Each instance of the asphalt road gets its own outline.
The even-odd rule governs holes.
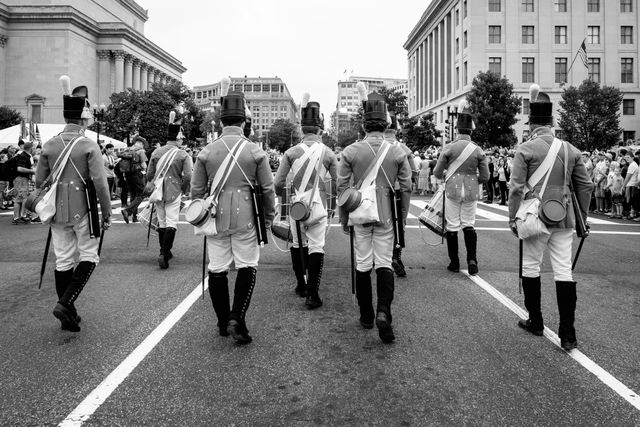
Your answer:
[[[293,292],[294,284],[288,253],[282,253],[271,243],[262,252],[257,284],[246,320],[254,342],[240,347],[229,338],[218,337],[208,292],[189,307],[187,311],[94,412],[83,425],[403,425],[587,425],[620,426],[640,425],[640,410],[546,338],[532,336],[516,327],[517,315],[464,274],[447,272],[445,247],[425,245],[439,241],[410,218],[404,259],[409,277],[397,280],[393,310],[397,341],[391,345],[382,344],[375,330],[362,330],[351,294],[348,239],[336,226],[328,234],[321,294],[325,306],[310,312]],[[146,232],[140,225],[116,223],[106,235],[101,262],[76,304],[83,318],[81,333],[62,332],[51,312],[56,302],[51,256],[41,291],[36,287],[47,228],[41,225],[12,226],[8,215],[0,217],[0,323],[0,425],[54,425],[60,423],[121,364],[200,283],[201,240],[194,237],[191,226],[180,225],[170,270],[160,270],[156,264],[157,242],[146,248]],[[631,390],[640,393],[640,225],[600,218],[583,250],[575,277],[578,282],[577,334],[580,352]],[[517,241],[506,228],[503,209],[495,205],[481,207],[478,220],[480,277],[522,308],[517,279]],[[543,313],[547,327],[556,332],[558,320],[554,285],[547,258],[543,271]]]

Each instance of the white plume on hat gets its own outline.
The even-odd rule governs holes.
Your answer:
[[[392,122],[391,116],[389,112],[390,111],[387,111],[386,120],[386,121],[389,125],[393,123]]]
[[[64,95],[70,96],[72,92],[71,93],[71,88],[70,77],[66,75],[62,75],[59,79],[60,82],[63,90]]]
[[[366,93],[366,86],[364,82],[359,82],[356,84],[356,88],[358,92],[360,99],[360,101],[367,101],[368,99],[368,97]]]
[[[534,83],[530,86],[529,91],[530,98],[530,102],[536,102],[540,91],[540,87],[539,85]]]
[[[308,93],[304,93],[303,96],[301,104],[301,108],[306,108],[310,99],[310,94]]]
[[[462,112],[465,108],[468,108],[468,104],[466,100],[464,99],[462,100],[461,100],[458,106],[458,112]]]
[[[220,88],[220,96],[222,97],[227,96],[230,87],[231,81],[230,77],[225,77],[221,79]]]
[[[170,113],[169,118],[169,124],[173,124],[175,120],[176,112],[172,110]]]

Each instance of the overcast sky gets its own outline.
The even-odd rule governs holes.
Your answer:
[[[384,2],[384,7],[377,6],[380,2],[368,0],[212,0],[136,0],[139,5],[148,10],[149,18],[145,25],[145,37],[178,59],[188,70],[183,76],[183,82],[190,87],[218,82],[223,76],[239,77],[244,76],[282,77],[296,103],[300,103],[304,92],[309,92],[312,100],[320,102],[326,126],[330,126],[329,118],[337,102],[337,81],[345,78],[344,72],[359,76],[407,78],[407,53],[402,46],[431,0],[401,0],[394,2]]]

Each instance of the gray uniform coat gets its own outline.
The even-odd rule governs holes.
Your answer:
[[[147,183],[153,181],[157,172],[157,166],[161,157],[170,150],[177,147],[179,151],[175,156],[163,180],[163,202],[170,203],[174,201],[184,192],[187,192],[191,179],[193,164],[191,157],[184,150],[180,149],[178,143],[170,140],[167,144],[156,149],[151,156],[146,176]]]

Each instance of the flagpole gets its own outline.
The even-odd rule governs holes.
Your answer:
[[[586,36],[583,40],[583,41],[580,46],[580,47],[577,52],[573,59],[573,60],[570,66],[568,71],[566,72],[568,73],[570,72],[574,64],[576,59],[579,54],[583,44],[584,44],[586,40]],[[585,52],[586,54],[586,49]]]

